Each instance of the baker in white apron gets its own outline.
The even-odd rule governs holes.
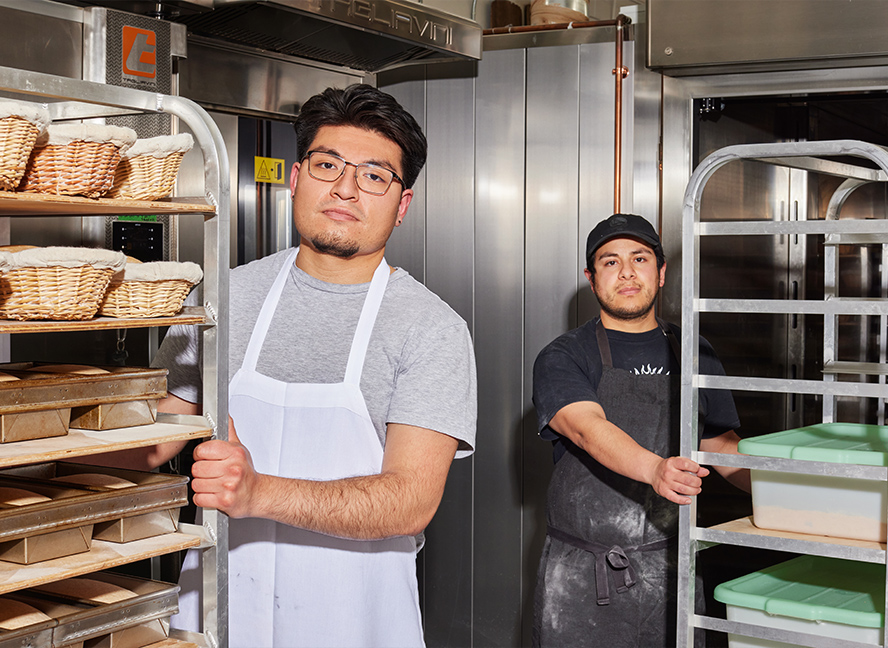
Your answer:
[[[263,519],[230,519],[229,538],[229,641],[232,648],[362,647],[381,648],[424,645],[417,593],[414,538],[405,536],[371,541],[337,538]],[[298,252],[296,248],[282,267],[265,300],[252,333],[242,365],[229,384],[229,410],[240,441],[250,450],[256,472],[300,479],[329,480],[380,473],[384,453],[359,387],[369,340],[391,271],[384,258],[374,273],[353,340],[343,382],[330,384],[285,383],[256,372],[257,360],[279,300]],[[174,627],[197,630],[199,621],[197,554],[193,550],[186,559],[181,580],[180,613],[173,620]]]

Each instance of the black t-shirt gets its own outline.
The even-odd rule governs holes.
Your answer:
[[[533,400],[538,416],[539,433],[542,438],[556,442],[556,461],[563,453],[563,442],[569,442],[549,427],[549,423],[558,411],[571,403],[585,401],[599,402],[597,389],[602,373],[602,364],[596,337],[597,318],[560,336],[542,350],[535,361],[533,373]],[[635,333],[607,330],[614,367],[638,374],[680,374],[680,364],[672,352],[667,338],[658,326],[651,331]],[[740,422],[730,390],[700,389],[700,412],[705,412],[702,436],[708,438],[739,428]],[[724,370],[712,347],[704,338],[699,337],[699,374],[724,375]],[[668,323],[679,340],[680,328]]]

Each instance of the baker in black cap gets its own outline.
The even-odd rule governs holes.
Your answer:
[[[653,306],[666,277],[666,261],[660,238],[646,218],[631,214],[614,214],[593,228],[587,240],[585,275],[600,305],[600,316],[560,336],[541,351],[534,364],[533,393],[541,437],[553,441],[555,466],[547,497],[547,535],[539,568],[534,608],[534,646],[655,648],[675,645],[676,537],[679,505],[689,504],[710,470],[679,454],[679,328],[656,317]],[[724,390],[700,390],[701,451],[737,453],[739,419],[730,393]],[[710,345],[700,337],[700,374],[725,374],[721,364]],[[748,470],[720,467],[716,469],[740,488],[749,491]]]

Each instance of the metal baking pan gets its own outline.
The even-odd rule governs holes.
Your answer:
[[[156,645],[157,643],[168,639],[169,635],[168,629],[162,620],[158,619],[135,626],[116,631],[97,639],[90,641],[88,648],[143,648]],[[63,648],[77,648],[76,644],[72,646],[66,646]]]
[[[41,364],[26,362],[0,364],[0,372],[11,374],[20,380],[0,382],[0,414],[49,409],[83,407],[137,400],[156,400],[166,397],[166,369],[158,369],[131,367],[96,367],[110,372],[105,374],[87,375],[72,373],[40,373]]]
[[[152,400],[138,400],[116,403],[110,403],[84,407],[76,407],[71,410],[69,427],[96,431],[152,424],[156,422],[158,399]]]
[[[52,501],[41,502],[18,507],[0,508],[0,541],[8,541],[62,530],[115,521],[145,514],[176,509],[187,504],[187,476],[117,469],[64,462],[51,462],[0,470],[0,485],[24,489],[50,497]],[[64,482],[64,477],[81,473],[97,473],[126,479],[136,485],[123,488],[111,488]]]
[[[99,523],[93,528],[93,538],[109,542],[124,543],[170,533],[176,532],[178,528],[179,512],[178,508],[171,509],[122,518],[114,521]]]
[[[0,443],[7,443],[35,439],[63,436],[67,434],[70,425],[71,407],[38,411],[0,414]]]
[[[37,631],[36,626],[31,626],[13,631],[0,631],[0,648],[54,648],[52,644],[52,627],[46,628]],[[73,648],[80,648],[76,644]]]
[[[85,525],[80,527],[51,532],[10,541],[0,542],[0,561],[26,565],[89,551],[92,545],[93,531],[93,525]]]
[[[100,639],[97,645],[118,648],[132,648],[163,640],[167,635],[166,627],[160,621],[178,612],[178,585],[107,572],[97,572],[82,577],[109,583],[134,592],[137,596],[113,603],[99,603],[88,599],[47,592],[53,584],[47,584],[6,595],[31,605],[55,618],[56,623],[52,629],[52,646],[57,647],[68,646],[82,642]]]
[[[57,625],[58,621],[54,618],[13,630],[0,630],[0,648],[53,648],[53,630]],[[7,595],[1,598],[14,598],[22,600],[13,595]],[[44,610],[40,610],[49,616],[54,616]],[[22,601],[30,604],[28,601]]]
[[[101,430],[150,424],[156,421],[157,401],[166,396],[166,369],[122,367],[94,367],[108,373],[85,375],[71,372],[57,373],[40,371],[47,363],[0,363],[0,371],[19,379],[0,381],[0,443],[12,442],[65,435],[70,427],[94,430]]]

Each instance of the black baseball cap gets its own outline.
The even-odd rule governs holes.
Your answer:
[[[591,267],[591,259],[595,251],[606,242],[615,238],[630,238],[637,239],[650,245],[656,255],[658,262],[662,263],[665,258],[659,236],[651,224],[644,218],[638,215],[617,213],[602,221],[594,227],[587,238],[586,253],[587,267]]]

